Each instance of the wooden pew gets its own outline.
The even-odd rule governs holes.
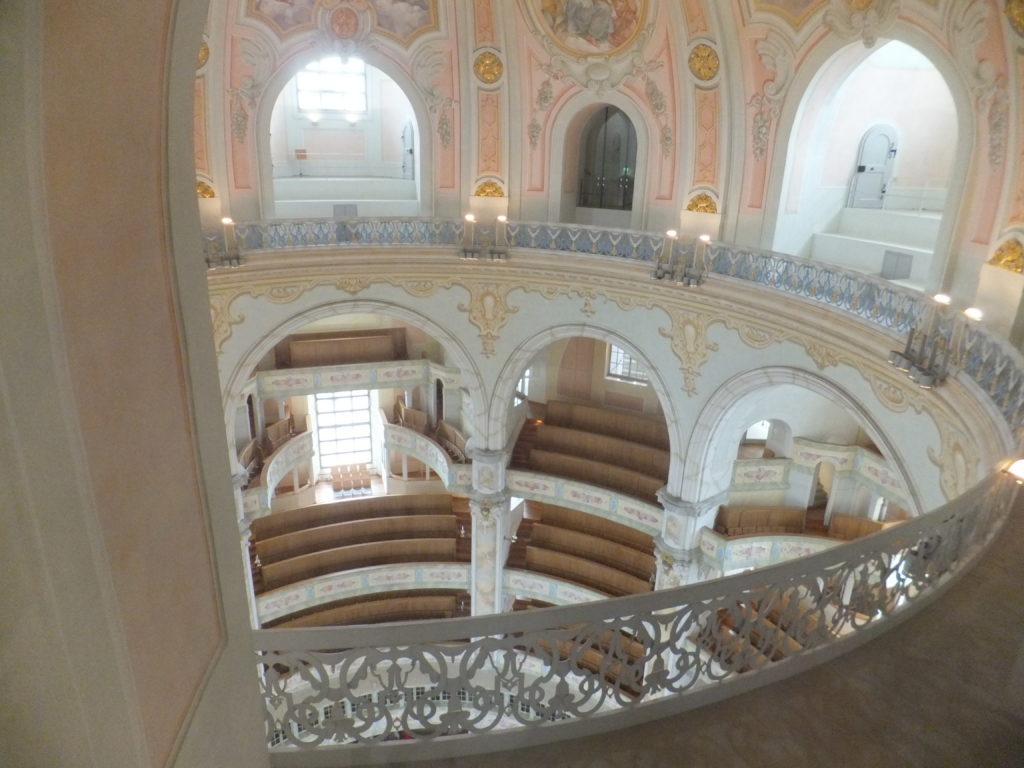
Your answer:
[[[623,467],[594,461],[587,458],[556,453],[535,448],[530,451],[529,461],[531,469],[538,472],[579,481],[611,490],[651,503],[657,503],[656,492],[664,485],[664,481]]]
[[[624,572],[634,577],[649,580],[655,569],[655,558],[651,555],[593,535],[545,524],[535,524],[531,530],[530,544],[537,547],[562,552],[592,560]]]
[[[296,582],[330,573],[378,565],[409,562],[456,562],[456,539],[427,539],[421,538],[363,543],[320,551],[291,558],[267,565],[262,568],[262,576],[265,590],[269,591]]]
[[[536,501],[529,501],[529,508],[539,516],[536,522],[568,529],[599,537],[645,553],[653,555],[654,551],[653,537],[626,525],[614,522],[589,513]]]
[[[663,485],[667,479],[670,463],[670,453],[662,449],[616,437],[548,424],[541,424],[536,427],[535,446],[540,449],[589,458],[595,461],[621,466],[660,479]]]
[[[282,628],[315,627],[358,624],[368,624],[401,621],[450,618],[457,615],[459,598],[454,595],[429,595],[425,596],[384,597],[335,607],[327,608],[279,623],[274,626]]]
[[[279,512],[253,520],[251,527],[252,539],[256,541],[304,529],[352,520],[382,517],[421,514],[446,514],[451,512],[452,504],[450,494],[429,494],[378,496],[352,499]]]
[[[253,543],[253,549],[264,567],[276,562],[312,552],[360,543],[398,539],[429,538],[455,538],[458,534],[457,522],[454,514],[440,515],[405,515],[349,521],[292,532]]]
[[[649,581],[631,576],[621,571],[584,558],[573,555],[532,546],[526,546],[526,569],[533,571],[572,581],[611,596],[621,596],[631,594],[639,594],[651,591],[652,587]]]

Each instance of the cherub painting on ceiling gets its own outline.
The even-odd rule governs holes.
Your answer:
[[[576,53],[592,54],[614,52],[631,42],[638,30],[643,17],[646,4],[645,0],[531,0],[536,17],[547,27],[547,31],[560,46]]]
[[[253,14],[260,16],[273,24],[281,33],[285,33],[298,26],[310,24],[312,20],[312,15],[316,0],[250,0],[250,8]]]

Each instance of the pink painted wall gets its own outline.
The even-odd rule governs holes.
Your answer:
[[[151,766],[165,765],[206,672],[222,640],[196,456],[170,270],[164,206],[165,55],[173,2],[136,3],[125,0],[83,0],[47,5],[44,12],[44,112],[45,189],[50,212],[50,235],[76,413],[80,423],[91,484],[130,659]]]

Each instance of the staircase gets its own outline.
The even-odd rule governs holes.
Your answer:
[[[467,497],[452,496],[452,511],[456,518],[458,534],[456,541],[456,561],[461,562],[472,562],[472,515]]]
[[[536,421],[528,419],[523,425],[513,449],[509,467],[524,469],[528,469],[530,453],[535,444],[537,436],[537,425]]]
[[[813,234],[810,248],[810,258],[865,273],[879,276],[909,287],[921,288],[927,280],[941,219],[941,214],[857,208],[842,208],[830,231]]]

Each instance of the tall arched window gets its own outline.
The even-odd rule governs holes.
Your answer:
[[[632,210],[632,204],[637,148],[636,132],[629,118],[618,108],[606,105],[589,119],[584,130],[580,166],[578,207]]]

